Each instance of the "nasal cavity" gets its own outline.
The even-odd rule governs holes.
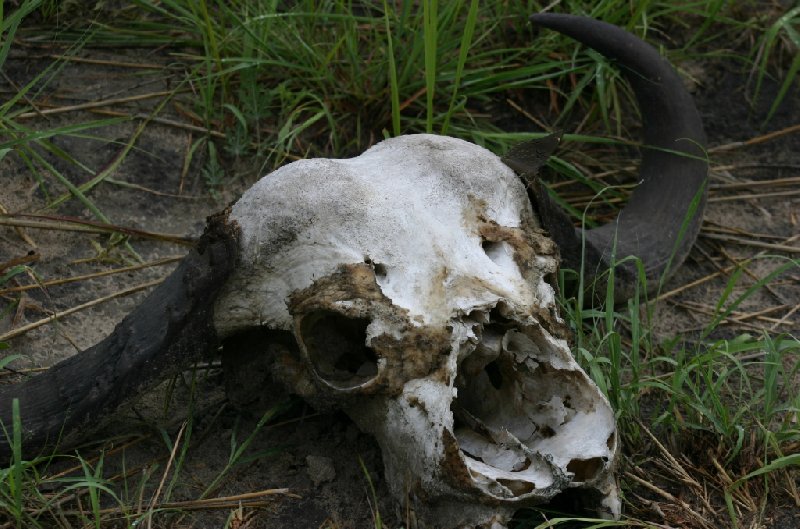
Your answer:
[[[496,361],[492,361],[485,366],[484,369],[492,386],[497,390],[499,390],[503,383],[503,378],[500,367]]]
[[[378,357],[374,351],[366,345],[367,328],[370,320],[362,318],[351,318],[334,312],[321,310],[306,315],[302,320],[300,326],[300,340],[305,349],[308,358],[318,376],[331,386],[341,389],[351,389],[363,385],[378,375]]]
[[[573,482],[585,482],[594,478],[604,467],[605,459],[600,457],[594,457],[587,459],[574,459],[569,462],[567,466],[567,471],[574,474]]]

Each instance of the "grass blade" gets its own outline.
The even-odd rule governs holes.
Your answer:
[[[426,132],[433,133],[434,100],[436,81],[437,47],[438,35],[438,0],[423,0],[424,36],[425,80],[427,105],[426,103]]]
[[[448,131],[450,121],[455,105],[467,57],[472,41],[476,25],[478,10],[478,0],[471,0],[471,2],[459,49],[459,55],[455,78],[453,82],[453,90],[449,105],[441,132],[442,135],[446,135]]]
[[[401,133],[400,118],[400,112],[399,89],[398,82],[391,27],[389,19],[390,9],[386,0],[384,0],[384,18],[386,33],[386,39],[387,53],[389,64],[389,77],[391,100],[392,126],[393,134],[398,137]]]

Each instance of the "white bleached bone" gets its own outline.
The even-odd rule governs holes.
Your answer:
[[[432,135],[410,135],[384,141],[355,158],[344,160],[317,159],[294,162],[264,177],[235,204],[229,217],[241,226],[241,259],[217,301],[214,325],[223,337],[257,327],[294,333],[298,351],[275,359],[274,376],[315,404],[343,409],[363,430],[375,435],[381,447],[389,485],[398,502],[410,498],[422,527],[454,527],[507,522],[516,510],[560,498],[612,517],[620,513],[613,471],[617,442],[613,414],[606,399],[573,359],[564,339],[566,331],[557,310],[553,283],[558,263],[557,249],[539,228],[519,178],[492,153],[467,141]]]

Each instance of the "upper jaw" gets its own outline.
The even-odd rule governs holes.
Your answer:
[[[428,517],[445,519],[462,515],[466,504],[492,505],[486,512],[501,513],[507,518],[518,509],[546,503],[567,489],[586,489],[589,507],[599,515],[619,515],[619,502],[612,472],[617,448],[614,415],[607,400],[571,356],[567,344],[527,317],[500,316],[496,310],[476,311],[451,323],[452,349],[443,367],[429,376],[408,381],[398,397],[357,401],[345,409],[360,427],[376,436],[382,448],[391,488],[397,498],[409,498],[408,490],[418,490],[427,499],[416,507],[429,512]]]

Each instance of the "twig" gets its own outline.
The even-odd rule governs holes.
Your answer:
[[[756,502],[752,498],[747,491],[746,487],[738,487],[735,491],[731,491],[730,487],[734,482],[726,470],[718,461],[717,458],[712,455],[710,459],[718,474],[717,480],[719,478],[724,488],[731,492],[732,499],[738,503],[743,508],[751,512],[755,512],[758,506]]]
[[[772,140],[779,137],[800,131],[800,123],[792,126],[776,131],[752,138],[742,142],[734,142],[714,147],[707,149],[711,153],[731,150],[736,148],[750,146]]]
[[[41,110],[40,112],[27,112],[19,114],[14,117],[19,119],[37,117],[44,115],[58,114],[80,110],[84,110],[130,102],[166,96],[174,94],[174,91],[160,91],[150,93],[96,101]]]
[[[760,283],[763,279],[746,267],[741,266],[741,262],[739,261],[727,251],[721,244],[719,249],[723,256],[736,266],[740,266],[744,273],[750,277],[756,283]],[[764,288],[779,302],[787,305],[787,300],[773,288],[771,284],[765,283]]]
[[[751,189],[757,187],[772,187],[791,186],[800,184],[800,177],[790,177],[788,178],[784,178],[765,180],[738,182],[730,182],[719,184],[711,184],[709,187],[710,190],[724,190],[747,189]]]
[[[194,132],[198,132],[222,139],[226,138],[225,134],[221,132],[194,125],[181,122],[165,118],[151,117],[150,122]],[[148,119],[147,115],[139,113],[133,114],[117,111],[101,109],[93,109],[89,112],[115,117],[124,117],[130,119]]]
[[[4,272],[8,269],[18,265],[31,263],[39,260],[40,256],[38,253],[31,252],[26,255],[10,259],[4,262],[0,262],[0,273]]]
[[[737,235],[747,237],[754,239],[771,239],[785,242],[786,240],[785,236],[760,233],[749,232],[740,228],[727,226],[723,226],[712,221],[704,220],[702,230],[705,233],[719,233],[731,235]]]
[[[107,458],[119,452],[136,445],[146,438],[147,440],[147,435],[137,435],[121,445],[105,449],[101,452],[103,458]],[[41,478],[44,480],[54,481],[58,479],[83,470],[83,464],[77,464],[51,475],[46,475]],[[102,457],[99,455],[83,460],[83,462],[93,465]]]
[[[705,248],[704,248],[706,241],[698,238],[694,248],[705,257],[708,263],[719,271],[721,271],[725,269],[721,263],[719,263],[715,256],[719,251],[719,244],[717,244],[712,248],[714,255],[713,255]]]
[[[36,243],[31,239],[23,229],[19,227],[14,228],[20,238],[31,247],[36,248],[38,247]],[[8,215],[9,211],[0,203],[0,214],[4,215]]]
[[[168,461],[161,479],[155,493],[152,498],[147,516],[147,525],[148,529],[151,529],[152,525],[152,517],[154,509],[162,490],[168,474],[174,460],[181,439],[188,421],[184,421],[181,426],[181,427],[176,436]]]
[[[742,245],[768,249],[769,250],[800,254],[800,247],[791,246],[783,244],[778,244],[768,243],[719,234],[703,233],[701,231],[700,236],[704,238],[727,242],[731,242]]]
[[[800,309],[800,303],[788,311],[782,318],[778,320],[770,327],[769,331],[772,332],[776,330],[778,326],[788,323],[789,319]]]
[[[531,114],[525,110],[523,108],[510,98],[506,98],[506,102],[513,108],[527,119],[535,124],[543,130],[549,130],[549,127],[544,123],[536,118]]]
[[[718,202],[751,199],[756,199],[774,197],[783,197],[800,195],[800,191],[783,191],[785,192],[780,192],[756,194],[748,194],[724,196],[716,196],[708,198],[708,202]]]
[[[423,86],[422,88],[421,88],[402,103],[401,103],[398,110],[402,111],[427,92],[427,88]]]
[[[15,214],[0,215],[0,225],[56,230],[70,231],[103,234],[120,234],[143,239],[151,239],[185,245],[191,245],[196,242],[193,238],[178,235],[158,233],[88,220],[68,217],[45,215]]]
[[[671,502],[680,506],[693,517],[694,517],[701,526],[708,529],[714,529],[713,525],[709,525],[704,516],[702,516],[691,508],[687,503],[653,484],[635,475],[630,472],[626,471],[625,476],[633,480]]]
[[[118,297],[122,297],[157,285],[163,281],[163,278],[157,280],[151,281],[118,291],[109,295],[101,297],[52,315],[42,319],[9,331],[0,336],[0,341],[5,341],[21,335],[31,330],[52,322],[71,314],[102,303]]]
[[[38,283],[11,287],[0,290],[0,295],[30,290],[43,287],[48,287],[102,277],[116,274],[129,272],[151,267],[160,266],[173,263],[184,258],[184,256],[172,256],[144,263],[86,274],[76,276],[45,281]]]
[[[680,286],[672,290],[662,294],[655,298],[652,302],[656,302],[664,300],[691,288],[705,283],[709,281],[732,271],[737,267],[734,266],[731,266],[717,271],[693,281]]]
[[[303,498],[300,495],[293,493],[287,488],[270,489],[232,496],[174,502],[163,503],[153,506],[153,510],[164,510],[168,509],[177,510],[188,510],[221,509],[236,507],[242,502],[247,506],[257,506],[268,505],[262,502],[257,503],[253,500],[259,500],[271,496],[280,495],[297,499]],[[100,514],[106,515],[111,514],[117,514],[123,511],[124,507],[113,507],[100,510]]]
[[[775,318],[764,316],[764,314],[781,310],[786,309],[789,305],[779,305],[781,306],[770,307],[761,311],[750,313],[746,313],[738,311],[734,311],[730,313],[729,317],[719,322],[720,324],[739,325],[757,331],[763,331],[762,327],[746,321],[752,319],[769,323],[777,323],[781,321]],[[708,316],[717,316],[718,312],[711,307],[701,303],[686,301],[681,302],[670,300],[669,303],[687,310],[701,313]]]
[[[180,179],[178,189],[178,193],[179,195],[183,193],[186,176],[187,176],[189,171],[193,152],[193,136],[192,131],[188,131],[187,146],[184,153],[180,175]]]
[[[16,57],[16,59],[47,58],[60,61],[110,66],[122,68],[141,69],[159,69],[157,70],[169,69],[169,67],[164,65],[152,63],[138,63],[98,59],[93,59],[53,54],[45,54],[36,56]]]
[[[22,99],[31,107],[33,108],[35,113],[43,117],[39,107],[35,103],[29,99],[27,95],[7,74],[4,70],[0,70],[0,73],[9,85],[15,90],[15,94],[21,94]]]
[[[200,196],[186,195],[167,193],[148,188],[137,184],[117,180],[107,177],[105,181],[119,186],[140,191],[158,196],[181,199],[192,200],[207,200],[209,196]]]

